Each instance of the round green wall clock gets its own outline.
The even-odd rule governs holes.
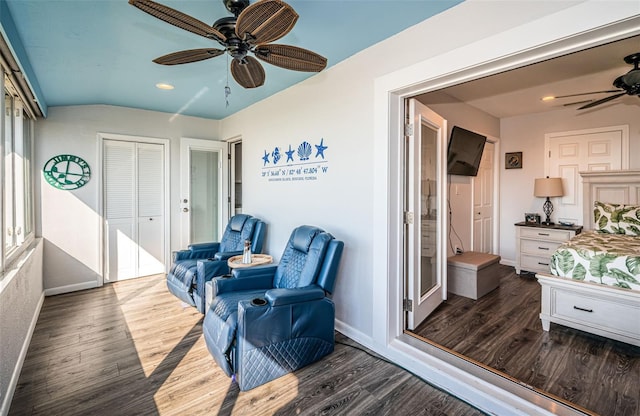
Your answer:
[[[66,190],[71,190],[79,188],[85,185],[90,180],[91,172],[88,163],[78,156],[70,155],[57,155],[48,160],[43,167],[43,173],[45,178],[49,184],[59,189]]]

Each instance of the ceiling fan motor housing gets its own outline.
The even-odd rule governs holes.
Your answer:
[[[222,0],[227,10],[233,14],[237,17],[250,3],[250,1],[248,0]]]
[[[217,30],[226,37],[226,41],[221,42],[232,57],[242,61],[249,51],[250,50],[249,46],[236,35],[235,29],[237,18],[235,17],[224,17],[219,19],[213,24],[213,28]]]

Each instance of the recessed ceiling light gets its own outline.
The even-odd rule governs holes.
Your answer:
[[[545,96],[544,98],[543,96],[541,100],[546,102],[547,101],[551,101],[555,99],[557,97],[553,96]]]
[[[156,86],[158,89],[167,90],[173,90],[174,88],[174,86],[170,84],[164,83],[157,83]]]

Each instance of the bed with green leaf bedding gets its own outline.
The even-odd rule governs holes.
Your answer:
[[[634,204],[620,204],[600,202],[596,200],[585,206],[584,219],[588,229],[558,247],[551,257],[549,274],[541,273],[536,275],[541,287],[541,311],[540,316],[543,330],[549,331],[551,322],[635,345],[640,346],[640,205],[636,204],[640,196],[640,172],[634,172],[631,180],[630,173],[620,171],[608,173],[587,173],[583,178],[585,185],[585,200],[600,194],[623,195],[626,203],[630,198]]]
[[[627,235],[605,233],[597,231],[585,231],[559,247],[551,257],[550,268],[553,275],[569,278],[574,280],[612,286],[625,289],[640,290],[640,237]]]

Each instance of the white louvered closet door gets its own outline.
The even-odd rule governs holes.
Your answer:
[[[105,279],[110,282],[164,272],[164,240],[165,236],[164,223],[164,145],[112,140],[103,140],[105,219],[105,259],[107,267]]]

